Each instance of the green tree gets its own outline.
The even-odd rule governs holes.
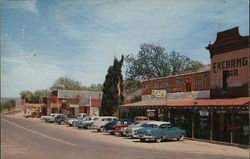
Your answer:
[[[20,93],[21,99],[25,100],[25,102],[32,103],[42,103],[42,99],[45,97],[47,97],[51,95],[51,92],[48,90],[40,89],[42,90],[37,90],[33,92],[32,91],[24,90],[26,91],[21,91]]]
[[[14,108],[15,108],[16,104],[16,101],[13,99],[9,99],[11,100],[6,101],[3,103],[1,103],[0,108],[1,113],[3,111],[1,110],[8,109],[8,111],[9,111]]]
[[[123,55],[120,61],[119,61],[115,58],[113,66],[110,66],[108,70],[108,72],[105,78],[105,82],[104,82],[102,91],[103,91],[102,101],[101,105],[100,114],[103,115],[113,115],[118,111],[120,103],[121,104],[122,104],[124,99],[122,94],[123,90],[123,84],[122,67],[124,58]]]
[[[194,61],[187,57],[179,54],[178,52],[172,51],[171,53],[167,53],[163,47],[154,45],[155,44],[144,44],[140,46],[140,50],[137,56],[136,56],[132,54],[126,56],[125,58],[126,64],[127,62],[126,77],[129,79],[136,80],[141,79],[145,79],[157,77],[162,77],[166,76],[192,72],[196,71],[203,65],[198,61]]]
[[[91,84],[90,87],[88,87],[89,90],[100,91],[103,89],[103,84]]]
[[[61,90],[85,90],[89,89],[87,87],[83,87],[80,82],[75,80],[68,77],[61,77],[59,78],[58,78],[50,88],[50,90],[58,89]]]
[[[31,91],[26,90],[22,91],[19,93],[21,97],[22,100],[25,100],[25,102],[30,102],[31,103],[32,102],[32,98],[34,98],[34,93]]]

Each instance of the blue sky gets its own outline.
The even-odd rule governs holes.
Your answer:
[[[207,0],[205,1],[197,0],[92,0],[15,0],[0,2],[1,8],[1,97],[17,97],[22,90],[48,89],[57,78],[66,76],[74,79],[80,81],[82,85],[88,86],[92,84],[103,83],[109,66],[113,63],[114,57],[120,58],[122,54],[137,54],[139,50],[139,45],[145,43],[151,43],[165,47],[169,51],[176,50],[182,54],[206,64],[210,63],[209,53],[205,48],[209,41],[215,42],[216,33],[234,27],[239,26],[241,35],[249,35],[249,22],[248,17],[249,13],[249,0]],[[21,36],[24,32],[24,38]]]

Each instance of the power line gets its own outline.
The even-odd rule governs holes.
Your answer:
[[[95,18],[96,19],[105,23],[112,26],[113,24],[106,21],[98,17],[93,15],[94,14],[89,14],[89,12],[84,11],[84,13],[90,15],[90,16]],[[131,36],[134,37],[134,34],[128,31],[122,27],[118,26],[120,29],[124,31]],[[72,5],[71,6],[71,7],[79,11],[80,9]]]
[[[121,33],[114,30],[102,24],[96,23],[95,21],[91,20],[90,19],[79,14],[61,5],[54,1],[50,1],[59,7],[75,15],[76,16],[77,16],[85,20],[86,21],[87,21],[101,27],[106,29],[107,30],[108,30],[117,34],[121,34]]]

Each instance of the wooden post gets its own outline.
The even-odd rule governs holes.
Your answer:
[[[232,112],[231,114],[231,124],[230,137],[230,142],[232,145],[234,138],[233,140],[234,130],[234,117]]]
[[[211,109],[210,114],[210,141],[214,140],[213,139],[213,112]]]
[[[194,112],[190,113],[192,114],[192,138],[194,138],[194,117],[195,113]]]

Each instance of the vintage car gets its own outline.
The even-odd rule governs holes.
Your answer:
[[[121,124],[121,123],[130,121],[132,119],[118,119],[120,120],[116,120],[108,123],[103,127],[103,129],[105,132],[109,132],[111,134],[115,134],[115,128],[117,124]]]
[[[55,122],[61,125],[65,124],[65,122],[66,116],[64,115],[60,115],[56,117],[55,118]]]
[[[58,116],[66,116],[63,114],[54,114],[50,116],[49,116],[46,118],[45,119],[46,122],[50,122],[51,123],[55,122],[55,118]]]
[[[126,120],[118,121],[116,125],[115,124],[114,134],[117,135],[124,135],[124,133],[127,127],[133,123],[134,121],[135,120],[128,119]]]
[[[83,128],[87,129],[91,128],[94,121],[99,120],[99,117],[94,117],[96,116],[92,117],[88,117],[80,122],[78,125],[78,128]]]
[[[136,121],[127,127],[125,131],[124,130],[124,134],[125,136],[135,138],[139,136],[136,136],[134,132],[139,129],[143,127],[146,123],[152,122],[152,120],[139,120],[141,121]]]
[[[143,120],[149,120],[149,118],[145,116],[138,116],[134,117],[135,122],[136,121]]]
[[[65,120],[66,124],[70,125],[68,126],[73,126],[73,123],[81,119],[82,119],[87,116],[86,113],[81,113],[77,115],[77,117],[66,118]]]
[[[41,116],[40,118],[43,122],[43,119],[45,122],[47,118],[51,116],[53,116],[58,113],[52,113],[49,115],[45,116]]]
[[[147,140],[147,139],[151,140],[155,140],[156,142],[160,142],[164,139],[169,138],[176,138],[180,141],[182,141],[184,139],[186,132],[186,130],[182,130],[182,129],[176,127],[172,127],[169,122],[151,122],[146,124],[145,124],[143,128],[136,130],[136,132],[135,132],[138,136],[140,140],[141,141],[143,142]]]
[[[100,117],[99,118],[99,119],[93,122],[92,127],[93,129],[97,129],[99,132],[103,131],[104,125],[105,125],[110,122],[115,120],[119,120],[118,119],[117,117],[107,116],[102,116]]]

